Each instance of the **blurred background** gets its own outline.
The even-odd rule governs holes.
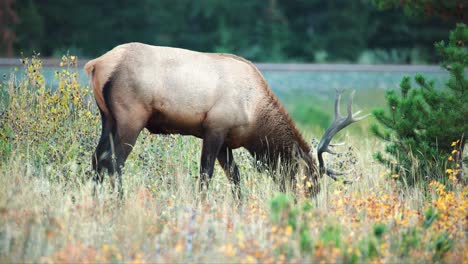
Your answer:
[[[66,51],[84,57],[95,57],[121,43],[137,41],[155,45],[173,46],[208,52],[223,52],[234,53],[254,61],[269,62],[341,62],[364,63],[433,63],[437,61],[433,51],[433,42],[447,37],[448,30],[454,27],[456,19],[447,14],[438,16],[419,14],[408,16],[404,4],[398,6],[398,2],[420,2],[435,3],[433,7],[422,5],[426,14],[437,8],[437,2],[463,3],[463,1],[410,1],[346,0],[238,0],[120,0],[106,1],[84,0],[0,0],[0,34],[1,38],[0,56],[6,57],[19,56],[21,51],[27,54],[36,51],[47,57],[61,57]]]
[[[466,5],[463,1],[445,0],[417,0],[413,1],[391,0],[257,0],[124,0],[103,1],[87,0],[0,0],[0,57],[15,58],[40,53],[41,58],[59,58],[65,54],[78,55],[80,66],[89,58],[96,57],[122,43],[137,41],[155,45],[172,46],[207,52],[233,53],[254,61],[263,73],[275,92],[300,124],[323,127],[329,121],[334,89],[359,89],[357,105],[367,110],[384,104],[384,90],[397,88],[403,75],[426,73],[437,82],[443,83],[448,75],[436,65],[439,59],[434,49],[434,42],[448,38],[448,32],[459,22],[466,22]],[[44,73],[48,82],[54,83],[54,73],[58,67],[58,61],[53,61],[46,64]],[[9,60],[3,59],[0,65],[0,74],[4,75],[16,64],[20,65],[18,59]],[[79,66],[80,78],[85,85],[88,79]],[[379,64],[380,66],[364,67],[370,64]],[[380,64],[398,64],[390,67]],[[421,64],[432,64],[435,66],[421,66]]]

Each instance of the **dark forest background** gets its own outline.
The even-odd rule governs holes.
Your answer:
[[[435,41],[446,38],[448,30],[454,27],[456,20],[439,16],[405,16],[401,6],[381,9],[373,0],[336,0],[332,1],[312,0],[145,0],[117,0],[111,1],[79,0],[0,0],[0,56],[20,56],[21,51],[26,55],[36,51],[47,57],[58,57],[67,52],[85,57],[97,56],[122,43],[137,41],[155,45],[174,46],[201,51],[235,53],[254,61],[271,62],[337,62],[370,63],[433,63],[437,61],[433,46]]]

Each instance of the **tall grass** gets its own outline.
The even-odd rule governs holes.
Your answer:
[[[343,136],[353,148],[343,147],[344,155],[327,161],[354,170],[348,177],[357,180],[354,184],[344,185],[324,177],[321,181],[322,191],[316,198],[305,197],[302,192],[281,194],[278,187],[265,172],[257,170],[255,163],[245,151],[236,150],[235,154],[241,173],[242,204],[238,206],[231,196],[231,185],[217,165],[206,199],[202,202],[195,190],[201,142],[191,137],[149,135],[146,131],[142,134],[124,169],[124,200],[120,202],[116,194],[112,192],[107,180],[95,198],[92,194],[93,185],[89,179],[90,156],[98,139],[100,122],[88,87],[81,86],[76,80],[76,57],[64,56],[61,70],[55,75],[61,85],[53,90],[41,76],[40,60],[36,57],[25,61],[25,75],[2,82],[2,94],[0,140],[0,262],[135,262],[241,262],[245,263],[270,262],[436,262],[463,262],[467,260],[466,232],[467,228],[468,188],[454,184],[449,188],[435,181],[427,189],[405,187],[393,179],[385,169],[372,160],[373,150],[382,148],[381,142],[347,134]]]

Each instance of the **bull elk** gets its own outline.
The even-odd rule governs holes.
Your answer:
[[[339,114],[340,92],[338,92],[335,102],[335,120],[326,131],[318,147],[318,167],[309,146],[298,131],[290,117],[269,87],[259,70],[249,61],[237,56],[228,54],[204,53],[176,48],[152,46],[139,43],[129,43],[118,46],[101,56],[85,64],[85,71],[91,76],[93,91],[102,119],[102,133],[97,147],[92,157],[92,166],[95,173],[94,181],[102,183],[104,168],[112,176],[117,174],[119,195],[122,195],[122,168],[140,133],[145,128],[155,134],[172,134],[191,135],[203,139],[201,156],[200,177],[200,189],[208,187],[209,180],[212,176],[216,158],[234,187],[235,196],[240,196],[240,175],[232,153],[233,149],[244,147],[255,157],[274,170],[280,167],[290,167],[289,173],[284,176],[280,186],[283,191],[285,179],[294,182],[294,175],[297,170],[301,159],[305,165],[305,173],[309,181],[313,183],[308,191],[315,193],[319,192],[318,180],[324,172],[336,180],[339,173],[326,168],[322,156],[324,152],[334,153],[330,150],[330,141],[337,132],[352,123],[364,118],[352,114],[352,95],[348,107],[348,114],[345,118]]]

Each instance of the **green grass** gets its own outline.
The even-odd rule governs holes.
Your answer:
[[[383,147],[383,143],[361,135],[359,131],[342,133],[341,137],[349,144],[338,150],[344,153],[341,157],[326,156],[328,164],[341,164],[342,169],[353,169],[347,177],[355,180],[355,184],[345,185],[325,177],[320,181],[322,190],[316,198],[305,197],[300,185],[297,193],[278,193],[279,188],[265,172],[257,170],[253,160],[245,150],[235,150],[234,154],[241,172],[242,205],[237,205],[231,195],[231,187],[218,164],[204,202],[196,191],[201,141],[192,137],[151,135],[146,132],[142,133],[124,169],[124,200],[120,202],[110,188],[108,178],[96,198],[92,194],[93,185],[89,179],[90,157],[99,137],[100,121],[89,90],[81,85],[74,74],[74,63],[68,59],[64,70],[57,78],[59,89],[50,92],[41,80],[40,61],[34,60],[26,75],[15,81],[2,82],[1,90],[10,98],[0,108],[4,114],[0,129],[0,263],[19,262],[104,262],[109,263],[132,262],[207,262],[218,263],[327,262],[352,263],[375,262],[395,263],[410,262],[438,262],[461,263],[467,260],[466,232],[467,228],[468,188],[460,185],[446,186],[433,181],[427,189],[408,188],[394,180],[387,170],[372,160],[372,152]],[[296,105],[307,105],[309,100],[297,93],[287,97],[280,97],[298,120],[310,115],[319,116],[332,108],[333,93],[324,101],[317,99],[305,110]],[[308,141],[320,136],[305,123],[300,127]],[[357,106],[367,109],[363,98],[375,96],[357,91]]]

